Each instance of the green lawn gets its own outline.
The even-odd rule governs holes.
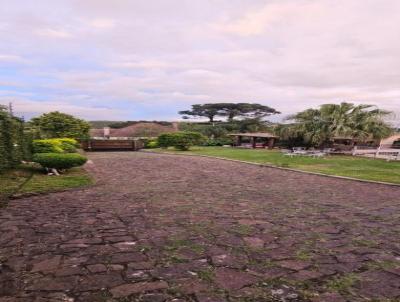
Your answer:
[[[322,158],[313,158],[305,156],[288,157],[277,151],[273,151],[262,149],[247,149],[216,147],[194,147],[189,151],[176,151],[172,149],[165,150],[159,149],[154,149],[154,151],[161,152],[172,152],[182,154],[198,154],[252,162],[268,164],[276,166],[296,169],[305,171],[316,172],[331,175],[336,175],[356,178],[359,179],[380,181],[400,184],[400,162],[392,161],[388,162],[384,160],[363,158],[359,157],[335,155]]]
[[[73,168],[64,173],[59,176],[49,176],[45,174],[41,168],[27,165],[21,165],[19,168],[7,171],[1,174],[0,175],[0,201],[6,201],[10,196],[34,193],[41,193],[57,191],[66,189],[86,186],[92,184],[92,179],[83,168]]]

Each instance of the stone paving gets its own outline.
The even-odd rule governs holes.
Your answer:
[[[138,301],[149,302],[176,301],[216,302],[229,301],[400,301],[400,188],[310,175],[207,158],[152,154],[141,152],[89,154],[93,162],[86,167],[97,178],[97,184],[90,188],[14,200],[6,208],[0,209],[0,301]]]

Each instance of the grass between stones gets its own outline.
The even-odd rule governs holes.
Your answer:
[[[332,279],[327,282],[326,287],[330,290],[338,292],[342,294],[348,294],[351,290],[351,289],[359,279],[356,274],[352,273],[349,273],[349,274],[338,276]]]
[[[226,147],[194,147],[189,151],[177,151],[173,149],[154,149],[151,151],[160,152],[171,152],[179,154],[185,154],[204,155],[252,162],[273,165],[279,167],[291,168],[311,172],[348,177],[365,180],[381,181],[400,184],[400,161],[387,161],[383,160],[349,156],[342,156],[338,155],[321,158],[315,158],[304,156],[289,157],[276,150],[228,148]]]
[[[86,171],[82,168],[73,168],[64,173],[59,176],[49,176],[44,173],[43,169],[30,165],[22,165],[15,169],[6,171],[0,175],[0,201],[5,202],[11,197],[50,192],[61,191],[67,189],[81,187],[89,185],[93,183],[92,179]]]

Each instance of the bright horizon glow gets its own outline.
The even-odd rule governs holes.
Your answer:
[[[150,0],[145,2],[137,0],[62,0],[12,1],[0,0],[0,104],[13,103],[15,114],[29,118],[47,112],[57,110],[91,120],[179,120],[178,111],[190,109],[191,104],[219,102],[251,102],[264,104],[283,112],[271,120],[280,120],[290,114],[326,103],[347,102],[373,104],[383,109],[394,111],[397,116],[391,117],[397,125],[400,114],[400,17],[400,2],[396,0],[236,0],[204,1],[182,0]]]

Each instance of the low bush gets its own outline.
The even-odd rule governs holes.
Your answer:
[[[77,151],[78,143],[75,139],[65,138],[56,138],[54,139],[45,139],[35,140],[32,142],[33,152],[36,153],[74,153]]]
[[[63,144],[68,144],[73,146],[77,148],[80,146],[77,140],[76,140],[72,138],[57,138],[52,140],[56,140],[60,141]]]
[[[203,146],[219,146],[230,145],[234,142],[233,141],[231,138],[227,137],[228,138],[222,138],[210,139],[206,140],[203,144]]]
[[[73,145],[67,142],[61,142],[61,147],[65,153],[75,153],[77,152],[77,148]]]
[[[205,137],[201,134],[197,132],[176,132],[172,133],[168,133],[162,134],[157,139],[159,147],[166,148],[171,147],[171,146],[178,150],[186,151],[192,146],[201,144],[205,141]]]
[[[40,164],[41,166],[45,168],[61,170],[68,169],[74,167],[80,166],[86,163],[87,158],[79,154],[75,153],[66,154],[54,153],[38,153],[33,156],[33,161]]]
[[[150,140],[146,142],[144,146],[146,148],[152,149],[153,148],[158,148],[159,146],[158,141],[156,140]]]
[[[64,151],[60,142],[57,141],[52,139],[45,139],[41,140],[35,140],[32,142],[33,152],[36,153],[63,153]]]

